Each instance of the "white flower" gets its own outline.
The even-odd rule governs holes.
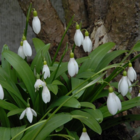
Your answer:
[[[132,68],[132,63],[129,63],[129,66],[127,75],[130,81],[133,82],[135,79],[136,81],[137,75],[133,67]]]
[[[0,99],[3,100],[4,98],[4,92],[2,87],[0,83]]]
[[[113,92],[109,93],[109,95],[107,99],[107,105],[109,112],[113,115],[115,115],[119,109],[119,111],[120,111],[122,107],[120,99],[119,100],[118,96],[115,96],[117,95]]]
[[[22,43],[21,41],[20,46],[18,50],[18,54],[21,58],[25,59],[25,55],[23,49],[23,41]]]
[[[36,110],[34,110],[29,107],[27,107],[21,114],[19,120],[20,118],[20,120],[24,118],[24,117],[26,113],[27,118],[30,123],[32,123],[33,117],[34,115],[36,118],[37,114],[35,111]]]
[[[138,93],[138,97],[140,97],[140,93]]]
[[[39,16],[34,16],[33,19],[32,23],[33,31],[37,34],[40,32],[41,28],[41,23],[38,17]]]
[[[87,133],[86,130],[86,128],[83,128],[83,131],[81,135],[79,140],[90,140],[90,138]]]
[[[90,38],[88,37],[90,36],[85,36],[85,39],[83,41],[83,48],[85,52],[91,52],[92,50],[92,43]]]
[[[42,97],[42,101],[43,99],[44,103],[46,103],[50,102],[51,98],[51,95],[49,90],[48,89],[46,85],[44,87],[43,85]]]
[[[38,89],[42,87],[45,86],[45,82],[41,81],[43,80],[37,79],[34,85],[35,91],[36,92],[38,90],[40,90]]]
[[[74,41],[76,45],[76,46],[80,47],[82,45],[83,41],[84,38],[82,33],[78,24],[76,26],[76,31],[74,37]]]
[[[42,72],[44,75],[44,79],[47,79],[45,78],[50,77],[50,71],[46,61],[44,61],[44,65],[42,71]]]
[[[131,83],[127,76],[126,77],[127,74],[125,70],[123,73],[123,76],[120,80],[118,84],[118,92],[121,92],[122,96],[125,96],[129,91],[131,93],[132,90]]]
[[[26,38],[23,42],[23,51],[26,57],[28,56],[32,56],[32,49],[30,45],[27,41]]]
[[[74,54],[72,53],[71,52],[70,57],[71,57],[69,62],[68,63],[68,72],[71,77],[75,76],[74,75],[78,73],[78,65],[76,61],[73,57],[74,57]]]

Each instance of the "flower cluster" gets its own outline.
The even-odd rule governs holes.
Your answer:
[[[77,23],[76,27],[76,31],[74,37],[74,41],[76,46],[81,47],[79,46],[83,45],[83,48],[85,52],[91,52],[92,50],[92,42],[90,38],[89,39],[89,34],[87,30],[85,33],[85,38],[84,38],[82,33],[80,29],[80,27]]]
[[[135,79],[136,81],[137,75],[135,71],[132,66],[132,63],[129,63],[128,66],[129,66],[128,70],[128,74],[125,70],[123,73],[123,75],[118,84],[118,92],[119,92],[123,95],[121,96],[126,96],[129,91],[130,94],[132,90],[131,81],[132,83]],[[109,95],[107,99],[107,105],[109,112],[113,115],[114,115],[119,111],[120,111],[122,107],[121,106],[121,102],[120,100],[113,91],[113,89],[111,86],[109,89]]]

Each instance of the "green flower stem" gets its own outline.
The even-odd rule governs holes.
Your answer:
[[[69,140],[69,139],[74,140],[75,140],[75,138],[71,136],[64,134],[53,134],[49,135],[49,137],[56,136],[63,137]]]
[[[74,50],[76,46],[74,42],[74,44],[72,50],[73,54],[74,52]]]
[[[73,16],[68,24],[68,25],[65,31],[59,44],[53,59],[51,66],[53,65],[56,59],[58,53],[62,44],[64,38],[69,28],[72,24],[73,22],[74,16]]]
[[[30,15],[32,8],[32,3],[30,3],[27,14],[26,20],[26,24],[24,32],[24,36],[27,37],[27,33],[29,21]]]
[[[42,121],[52,110],[51,108],[39,121]]]

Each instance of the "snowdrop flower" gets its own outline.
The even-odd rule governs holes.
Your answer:
[[[139,90],[138,97],[140,97],[140,92]]]
[[[121,102],[119,98],[117,97],[119,96],[115,96],[117,95],[113,92],[113,88],[111,86],[109,89],[109,95],[107,99],[107,105],[109,112],[113,115],[115,115],[118,111],[119,109],[119,112],[122,108]]]
[[[87,133],[86,128],[83,128],[83,131],[81,135],[79,140],[90,140],[90,138]]]
[[[45,78],[50,77],[50,71],[46,61],[44,61],[44,64],[42,72],[44,75],[44,79],[47,79]]]
[[[74,37],[74,41],[76,45],[76,46],[80,47],[82,45],[83,41],[84,38],[82,33],[80,29],[80,27],[77,23],[76,27],[76,31]]]
[[[85,39],[83,41],[83,48],[85,52],[91,52],[92,48],[92,42],[90,38],[89,39],[89,34],[87,30],[85,33]]]
[[[74,57],[74,55],[71,51],[70,55],[70,59],[68,63],[68,72],[71,77],[72,77],[76,74],[78,73],[78,65]]]
[[[36,118],[37,114],[36,111],[31,108],[30,109],[29,99],[28,97],[27,103],[27,107],[21,114],[19,119],[21,119],[19,120],[23,119],[25,115],[26,115],[29,122],[32,123],[33,117],[34,115]]]
[[[118,84],[118,92],[119,92],[123,95],[121,96],[125,96],[129,91],[131,93],[132,90],[131,83],[127,76],[127,72],[125,70],[123,73],[123,76],[120,80]]]
[[[37,75],[37,79],[34,85],[35,91],[36,92],[38,90],[40,90],[38,89],[42,87],[45,86],[45,82],[43,82],[43,81],[39,79],[39,75]]]
[[[26,57],[28,56],[32,56],[32,49],[30,45],[27,41],[25,36],[23,36],[23,51]]]
[[[50,102],[51,98],[51,95],[49,90],[47,86],[46,87],[46,83],[44,87],[43,85],[42,97],[42,101],[43,99],[44,103],[46,103]]]
[[[4,98],[4,92],[2,87],[0,83],[0,99],[3,100]]]
[[[18,50],[18,54],[21,58],[25,59],[25,55],[23,49],[23,42],[21,40],[20,46]]]
[[[37,15],[37,11],[34,10],[33,13],[33,17],[34,15],[32,23],[33,31],[37,34],[40,32],[41,28],[41,24],[40,20]]]
[[[128,66],[129,66],[128,70],[128,74],[127,75],[130,81],[133,82],[135,79],[136,81],[137,75],[133,67],[132,68],[132,63],[129,63]]]

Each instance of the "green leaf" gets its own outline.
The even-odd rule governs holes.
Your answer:
[[[4,109],[0,107],[0,114],[1,112],[0,119],[1,127],[10,127],[10,122]]]
[[[96,108],[94,104],[89,102],[80,102],[82,108],[83,107],[92,108],[94,111],[95,109]]]
[[[78,86],[80,84],[84,82],[85,81],[77,78],[71,78],[71,80],[72,90]],[[74,94],[78,91],[84,86],[88,84],[88,82],[86,82],[80,86],[78,87],[80,88],[78,88],[72,92]],[[83,92],[84,94],[85,89],[82,90],[77,94],[75,96],[77,99],[82,96]]]
[[[51,83],[54,85],[63,85],[63,83],[58,80],[55,80]]]
[[[37,38],[33,38],[33,40],[32,38],[33,42],[36,52],[38,52],[41,48],[45,46],[45,43],[41,40]]]
[[[104,56],[102,60],[97,67],[95,71],[96,72],[102,69],[107,66],[110,62],[120,55],[126,52],[126,50],[119,50],[115,51],[108,53]]]
[[[11,103],[7,102],[3,100],[0,100],[0,107],[4,109],[9,110],[17,109],[18,107]]]
[[[85,109],[83,110],[87,112],[92,116],[100,123],[103,121],[103,116],[102,112],[98,109],[95,110],[91,109]]]
[[[61,126],[56,129],[55,128],[55,132],[60,132],[62,129],[63,131],[64,125]]]
[[[3,140],[10,140],[10,128],[0,127],[0,139]]]
[[[26,125],[23,126],[11,128],[11,137],[14,137],[16,134],[25,129]],[[23,135],[23,133],[21,133],[18,137],[13,140],[20,140]]]
[[[23,140],[28,140],[26,139],[31,140],[35,139],[38,140],[43,140],[53,131],[60,126],[61,126],[68,122],[72,120],[72,116],[70,114],[66,113],[59,113],[61,114],[57,114],[52,117],[46,124],[44,127],[45,122],[40,124],[41,125],[36,126],[31,129],[32,130],[27,132],[29,133],[26,133],[22,139]],[[40,133],[36,136],[35,134],[37,134],[40,129],[41,129]]]
[[[34,70],[34,68],[36,68],[36,72],[39,73],[41,72],[39,71],[42,71],[43,66],[43,62],[46,54],[48,51],[50,47],[50,44],[48,44],[46,45],[40,49],[33,60],[31,65],[31,69]],[[49,65],[48,60],[45,60],[47,61],[47,65],[48,63]]]
[[[115,44],[111,42],[107,43],[106,43],[98,47],[90,53],[89,58],[89,59],[84,62],[81,67],[79,71],[79,73],[86,71],[88,69],[92,69],[94,71],[100,63],[109,50],[115,46]]]
[[[58,86],[57,85],[49,84],[47,86],[50,91],[52,91],[56,96],[58,92]]]
[[[94,117],[88,113],[78,110],[73,111],[71,113],[72,115],[76,115],[77,117],[78,118],[74,117],[79,120],[86,125],[91,129],[96,132],[96,133],[101,134],[102,131],[100,126]]]
[[[69,135],[75,138],[75,140],[79,140],[79,138],[76,132],[73,131],[69,131],[67,128],[66,130],[68,134]],[[72,140],[71,138],[70,140]]]
[[[140,41],[138,41],[134,46],[132,49],[136,51],[140,51]]]
[[[17,108],[19,109],[15,109],[8,112],[7,117],[13,116],[14,115],[19,114],[25,109]]]
[[[85,78],[86,79],[90,77],[94,74],[94,72],[88,71],[83,71],[85,72],[78,73],[76,76],[76,78]]]
[[[72,98],[66,102],[63,106],[75,108],[80,108],[81,106],[79,102],[79,101],[74,98]],[[59,98],[50,105],[49,108],[50,109],[60,105],[66,100],[71,97],[68,96],[63,96]]]
[[[36,96],[34,87],[35,79],[34,75],[27,63],[20,57],[16,54],[10,51],[5,51],[4,50],[3,55],[6,59],[14,68],[17,72],[23,81],[31,97],[33,103],[34,103]]]

